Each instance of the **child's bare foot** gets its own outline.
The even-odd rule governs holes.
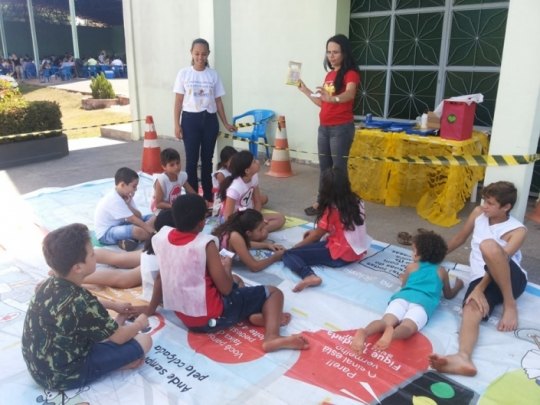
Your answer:
[[[252,314],[249,318],[249,322],[254,325],[257,326],[264,327],[264,318],[261,312],[256,314]],[[291,320],[292,316],[290,313],[285,312],[281,314],[280,326],[285,326],[289,324]]]
[[[516,329],[518,325],[518,315],[516,305],[514,304],[503,308],[503,313],[502,317],[499,322],[497,328],[500,331],[512,331]]]
[[[355,334],[351,343],[351,348],[355,351],[360,353],[364,350],[364,346],[365,340],[367,336],[366,335],[365,329],[361,328],[360,327]]]
[[[295,292],[299,292],[308,287],[312,287],[320,285],[322,283],[322,279],[314,274],[309,276],[305,278],[294,287],[292,291]]]
[[[387,325],[382,335],[379,339],[374,345],[372,350],[384,350],[388,348],[389,347],[392,340],[392,337],[394,330],[393,326]]]
[[[457,354],[446,356],[442,356],[435,354],[431,354],[429,357],[429,362],[431,367],[437,371],[443,373],[455,374],[467,376],[475,376],[477,373],[477,369],[469,358],[465,354],[455,353]]]
[[[309,348],[309,344],[306,338],[300,334],[297,334],[289,336],[285,336],[265,337],[265,340],[262,345],[264,352],[271,352],[283,349],[304,350]]]

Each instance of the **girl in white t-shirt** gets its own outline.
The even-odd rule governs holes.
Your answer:
[[[214,148],[219,131],[218,117],[228,131],[233,132],[237,129],[228,122],[221,97],[225,95],[225,89],[217,72],[209,67],[208,58],[210,51],[208,42],[201,38],[193,40],[191,51],[192,62],[190,66],[180,70],[177,75],[173,90],[175,94],[174,117],[175,137],[183,140],[186,153],[186,170],[189,183],[194,190],[198,190],[199,179],[197,169],[199,159],[201,163],[200,177],[203,195],[208,207],[212,207],[213,198],[211,177]]]
[[[234,155],[231,160],[230,165],[231,176],[225,179],[220,188],[220,196],[224,202],[222,216],[224,222],[232,214],[237,211],[251,208],[260,212],[262,207],[261,196],[258,183],[258,173],[260,169],[260,164],[249,151],[243,150]],[[268,225],[268,232],[279,230],[285,223],[285,218],[283,214],[275,212],[263,214],[264,218]]]

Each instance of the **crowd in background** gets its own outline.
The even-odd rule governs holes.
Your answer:
[[[68,80],[77,77],[85,77],[92,76],[108,68],[114,71],[114,77],[126,77],[126,72],[125,59],[118,55],[109,55],[103,49],[96,58],[90,56],[83,59],[75,58],[72,54],[67,52],[63,55],[50,55],[43,58],[37,67],[33,59],[27,54],[22,58],[13,53],[7,58],[0,58],[0,74],[10,76],[19,81],[39,78],[43,81],[48,80],[52,76],[57,76],[64,80]]]

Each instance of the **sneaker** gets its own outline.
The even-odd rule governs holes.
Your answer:
[[[124,239],[126,240],[121,240],[118,242],[118,246],[122,249],[128,252],[136,250],[139,244],[138,242],[132,239]]]

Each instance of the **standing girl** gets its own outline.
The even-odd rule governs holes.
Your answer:
[[[307,287],[320,285],[322,281],[314,272],[310,266],[315,265],[324,265],[332,267],[340,267],[361,260],[366,254],[371,242],[366,230],[364,207],[362,200],[351,190],[348,178],[339,168],[331,168],[323,171],[319,197],[320,208],[316,220],[316,228],[307,232],[302,241],[296,244],[294,248],[286,251],[283,257],[284,264],[303,279],[292,291],[298,292]],[[320,240],[326,235],[326,240]]]
[[[284,247],[280,245],[267,241],[268,234],[267,225],[261,213],[253,209],[248,209],[234,213],[230,216],[226,222],[218,226],[211,234],[217,236],[220,242],[220,248],[224,248],[236,254],[240,261],[249,268],[250,271],[255,272],[261,271],[273,263],[280,260],[284,252]],[[262,260],[258,260],[252,256],[249,250],[250,248],[261,249],[267,249],[273,251],[273,255]]]
[[[210,53],[209,45],[206,40],[200,38],[193,41],[191,49],[192,61],[192,66],[180,70],[177,75],[174,86],[175,97],[174,120],[175,136],[179,139],[183,139],[186,152],[186,171],[188,175],[188,182],[194,190],[198,190],[197,166],[200,158],[201,162],[201,182],[204,198],[210,208],[213,200],[211,175],[212,171],[212,159],[217,136],[219,131],[218,115],[226,129],[231,132],[237,129],[227,121],[221,97],[225,94],[224,87],[216,71],[210,68],[208,62],[208,57]]]
[[[350,43],[346,36],[339,34],[328,39],[326,46],[326,56],[324,62],[325,68],[328,72],[322,87],[318,87],[315,94],[300,81],[299,88],[313,103],[320,107],[320,125],[318,131],[318,147],[320,172],[319,193],[321,188],[322,174],[327,168],[338,167],[347,177],[347,160],[355,133],[353,110],[355,97],[360,81],[360,76],[357,64],[354,60]],[[320,200],[305,209],[306,215],[317,215],[320,202]]]
[[[258,160],[247,150],[243,150],[234,155],[231,159],[230,168],[231,176],[227,177],[223,182],[220,189],[220,197],[224,202],[222,215],[224,220],[237,211],[251,208],[260,212],[262,205],[261,194],[259,188],[258,174],[260,167]],[[285,218],[283,214],[275,212],[276,213],[265,213],[263,216],[268,226],[267,229],[270,232],[280,229],[285,223]]]

